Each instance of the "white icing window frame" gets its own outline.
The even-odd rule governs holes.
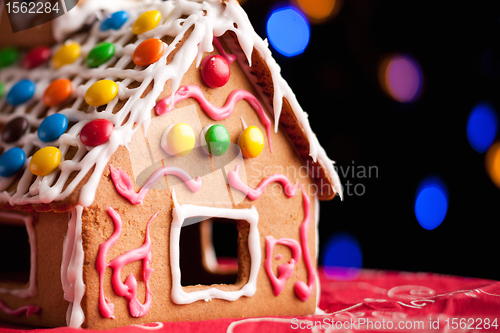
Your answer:
[[[2,211],[0,214],[0,224],[4,224],[20,226],[25,225],[28,234],[30,246],[30,277],[26,288],[11,289],[0,287],[0,294],[12,295],[24,299],[37,296],[36,279],[36,238],[33,223],[33,216],[25,215],[15,212],[10,212]]]
[[[203,300],[208,301],[214,298],[230,301],[234,301],[243,296],[251,297],[255,294],[257,287],[257,278],[261,263],[262,256],[258,223],[259,218],[257,210],[253,205],[251,209],[226,209],[193,205],[189,204],[179,205],[176,203],[172,213],[173,217],[170,234],[170,255],[172,278],[171,300],[176,304],[190,304],[196,301]],[[249,280],[240,290],[234,291],[224,291],[217,288],[211,288],[203,290],[188,292],[184,291],[181,284],[180,257],[179,249],[181,228],[185,220],[193,217],[204,217],[204,219],[211,217],[225,218],[236,220],[246,220],[250,225],[250,229],[248,237],[248,244],[251,263]]]

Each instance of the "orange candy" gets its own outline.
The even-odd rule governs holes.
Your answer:
[[[59,105],[65,101],[71,94],[72,90],[72,84],[70,80],[66,79],[56,79],[47,87],[44,93],[43,97],[43,101],[46,106],[51,107]]]
[[[151,38],[144,41],[137,46],[133,54],[133,62],[138,66],[144,67],[154,63],[159,60],[162,55],[164,51],[164,46],[163,42],[159,39],[155,38]]]

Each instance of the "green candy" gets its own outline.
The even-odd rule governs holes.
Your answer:
[[[109,60],[113,56],[115,52],[115,48],[114,44],[107,42],[103,42],[98,44],[89,52],[87,56],[86,61],[88,67],[93,68],[97,67]]]
[[[5,84],[2,82],[0,82],[0,98],[4,95],[5,91]]]
[[[19,51],[15,48],[11,47],[7,47],[0,50],[0,68],[8,67],[9,66],[13,65],[19,58]]]
[[[222,125],[212,125],[207,131],[205,135],[205,139],[207,144],[207,148],[210,154],[216,156],[220,156],[224,154],[229,149],[230,141],[229,135],[227,129]]]

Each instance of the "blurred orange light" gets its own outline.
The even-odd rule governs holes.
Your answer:
[[[490,147],[486,154],[485,163],[486,169],[491,179],[496,186],[500,188],[500,142],[497,142]]]
[[[338,12],[340,0],[295,0],[300,8],[308,17],[313,23],[320,23],[330,17],[334,16]]]

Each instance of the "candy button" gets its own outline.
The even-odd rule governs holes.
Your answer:
[[[80,46],[78,43],[69,41],[64,44],[54,55],[52,61],[52,66],[57,69],[65,65],[73,63],[79,56],[81,52]]]
[[[12,65],[18,60],[19,56],[19,51],[15,48],[11,47],[7,47],[0,50],[0,68],[2,68],[7,67]]]
[[[29,124],[27,119],[23,117],[16,117],[7,123],[4,128],[2,132],[1,138],[4,143],[11,143],[15,142],[21,138],[25,133],[28,128]]]
[[[164,46],[163,42],[159,39],[155,38],[150,38],[140,43],[136,48],[133,54],[133,62],[138,66],[147,66],[158,61],[162,55],[164,51]]]
[[[157,26],[160,21],[161,17],[161,13],[156,10],[152,10],[142,14],[138,17],[134,23],[132,28],[132,32],[137,35],[144,33],[153,29]]]
[[[103,42],[98,44],[91,50],[87,56],[86,61],[88,67],[93,68],[97,67],[109,60],[113,56],[115,52],[115,47],[113,43]]]
[[[80,135],[80,139],[82,143],[88,146],[97,146],[102,144],[108,141],[111,134],[113,130],[113,124],[109,120],[105,119],[97,119],[91,121],[84,126],[81,131]]]
[[[118,92],[118,87],[116,83],[110,80],[100,80],[91,85],[88,89],[85,95],[85,100],[88,104],[96,107],[107,104],[115,98]]]
[[[47,87],[44,93],[43,97],[43,101],[46,106],[51,107],[59,105],[69,98],[71,94],[72,90],[72,84],[70,80],[66,79],[56,79]]]
[[[105,31],[111,29],[116,30],[120,29],[123,25],[128,19],[129,15],[126,11],[119,11],[114,13],[109,17],[102,22],[100,28],[101,31]]]
[[[202,62],[201,74],[203,79],[206,84],[212,88],[216,88],[224,86],[228,82],[230,75],[230,68],[228,63],[226,59],[219,55],[212,55],[214,56],[205,57]]]
[[[6,102],[12,105],[16,106],[21,104],[27,101],[34,95],[35,91],[35,83],[30,80],[26,79],[18,82],[14,85],[8,93],[6,97]]]
[[[44,119],[40,125],[38,129],[38,136],[41,141],[45,142],[49,142],[57,140],[66,130],[68,125],[68,120],[66,116],[60,113],[56,113],[49,116]]]
[[[184,123],[178,123],[174,125],[169,127],[164,133],[161,140],[161,146],[164,151],[171,155],[174,155],[179,157],[183,157],[190,153],[194,146],[195,142],[195,138],[194,133],[192,129],[188,124]]]
[[[58,148],[49,146],[50,147],[45,147],[39,150],[32,156],[29,168],[32,173],[38,176],[45,176],[49,174],[55,170],[59,166],[62,156],[62,154]]]
[[[0,98],[3,97],[3,96],[5,92],[5,84],[2,82],[0,82]]]
[[[40,47],[35,48],[28,52],[25,56],[22,61],[22,66],[26,69],[31,69],[36,67],[42,64],[47,61],[50,57],[51,55],[51,51],[49,47],[44,46],[40,46]]]
[[[263,149],[264,145],[264,138],[263,134],[259,128],[255,126],[249,126],[242,132],[239,138],[238,143],[241,149],[243,156],[249,158],[254,158],[260,155]]]
[[[24,151],[20,148],[14,147],[3,153],[0,157],[0,176],[5,177],[10,177],[16,173],[22,168],[24,164],[26,159],[26,155]]]
[[[206,131],[205,135],[205,139],[207,147],[209,154],[216,156],[220,156],[224,154],[228,149],[230,144],[230,140],[228,132],[226,128],[222,125],[211,125]]]

